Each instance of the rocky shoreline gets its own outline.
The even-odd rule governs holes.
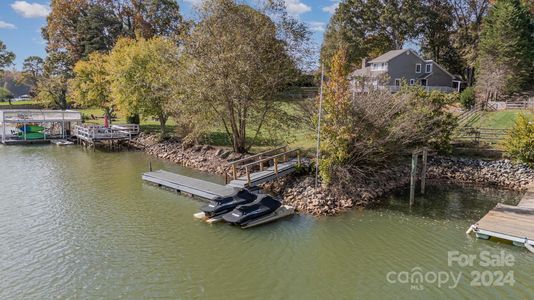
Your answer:
[[[525,164],[515,163],[509,160],[500,160],[488,161],[464,158],[444,157],[438,156],[430,159],[429,166],[427,174],[428,178],[442,180],[457,183],[467,183],[488,186],[492,186],[519,191],[525,191],[530,183],[534,181],[534,169]]]
[[[408,186],[410,179],[410,170],[408,165],[401,165],[376,172],[372,178],[358,179],[351,183],[351,194],[325,186],[315,187],[314,177],[306,174],[287,176],[276,181],[265,184],[261,187],[268,192],[282,196],[284,203],[295,207],[299,212],[318,216],[327,215],[335,215],[347,210],[357,207],[364,207],[379,200],[384,196],[394,191]],[[427,176],[428,180],[438,180],[453,183],[466,183],[487,186],[491,186],[520,191],[526,190],[527,186],[534,181],[534,170],[527,165],[514,163],[508,160],[487,161],[472,159],[436,156],[429,160]],[[190,147],[184,147],[178,139],[171,139],[159,142],[157,138],[151,135],[141,134],[134,142],[135,147],[150,155],[176,163],[194,169],[224,176],[229,173],[228,162],[245,157],[234,153],[229,149],[198,145]]]
[[[142,133],[133,141],[132,146],[152,156],[162,159],[168,160],[172,162],[183,166],[201,171],[223,176],[229,171],[227,165],[229,161],[236,160],[244,157],[244,155],[236,154],[229,149],[217,148],[207,145],[198,145],[190,147],[186,147],[177,139],[171,139],[159,141],[157,136]]]

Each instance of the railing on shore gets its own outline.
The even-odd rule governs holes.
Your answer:
[[[503,142],[509,134],[509,129],[482,128],[464,127],[459,129],[455,138],[462,141],[480,142],[484,142],[492,144],[495,144]]]
[[[238,160],[230,162],[228,165],[231,166],[232,172],[232,177],[235,181],[238,177],[238,169],[243,170],[244,168],[248,184],[250,185],[251,181],[250,175],[252,170],[258,165],[260,171],[264,171],[265,165],[270,166],[271,161],[274,169],[274,174],[278,177],[278,169],[280,163],[284,163],[289,161],[292,156],[296,157],[298,166],[301,162],[301,150],[297,149],[287,150],[289,148],[287,146],[283,146],[275,149],[273,149],[254,155]]]

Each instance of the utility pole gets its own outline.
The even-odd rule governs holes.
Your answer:
[[[318,119],[317,134],[316,155],[316,160],[315,181],[315,186],[317,189],[318,185],[318,182],[320,154],[320,131],[321,127],[322,111],[323,93],[324,73],[324,64],[322,64],[321,67],[321,78],[320,93],[319,106]]]

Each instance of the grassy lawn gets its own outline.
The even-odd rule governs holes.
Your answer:
[[[527,110],[506,110],[508,111],[503,111],[487,112],[482,115],[480,119],[476,121],[473,125],[473,127],[487,128],[500,129],[507,129],[513,127],[515,120],[520,113],[522,113],[529,119],[534,121],[534,112]]]
[[[31,105],[36,103],[32,101],[18,101],[16,102],[11,102],[11,105],[15,106],[18,105]],[[9,102],[0,102],[0,107],[3,106],[8,106],[10,105]]]

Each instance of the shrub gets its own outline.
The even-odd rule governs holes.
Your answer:
[[[321,145],[323,155],[320,164],[321,176],[324,183],[333,183],[339,178],[372,175],[376,170],[389,167],[393,160],[400,158],[414,149],[427,146],[444,152],[450,146],[450,137],[456,125],[456,119],[445,110],[445,106],[451,103],[451,98],[444,94],[436,91],[429,93],[418,87],[406,87],[396,94],[392,94],[388,91],[372,91],[368,93],[351,93],[346,68],[346,58],[344,52],[334,54],[324,93],[322,126],[321,131],[322,140]],[[344,175],[338,177],[335,173]]]
[[[460,95],[460,102],[463,107],[467,109],[468,109],[472,108],[475,104],[475,92],[474,88],[470,87],[467,87]]]
[[[534,162],[534,124],[530,124],[528,119],[521,113],[516,119],[514,127],[512,128],[509,136],[505,142],[505,148],[507,155],[511,157],[519,160],[526,163],[533,164]]]

